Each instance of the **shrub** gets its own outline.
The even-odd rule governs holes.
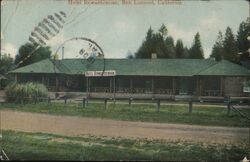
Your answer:
[[[43,84],[30,82],[26,83],[21,83],[11,82],[5,89],[6,97],[6,101],[9,102],[21,103],[25,103],[38,102],[44,100],[42,99],[48,96],[48,91],[46,87]]]

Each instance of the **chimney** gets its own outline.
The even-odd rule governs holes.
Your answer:
[[[62,61],[64,58],[64,45],[62,48]]]
[[[151,55],[151,59],[157,59],[157,53],[152,53]]]

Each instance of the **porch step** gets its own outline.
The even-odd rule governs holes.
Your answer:
[[[197,97],[193,95],[175,95],[175,101],[184,101],[191,100],[196,101],[197,99]]]
[[[214,103],[221,102],[225,102],[225,98],[224,97],[216,96],[201,96],[203,97],[199,97],[199,101],[202,102],[216,102]]]

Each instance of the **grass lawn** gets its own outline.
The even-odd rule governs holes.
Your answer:
[[[227,110],[228,109],[214,106],[213,107],[193,106],[193,110],[192,114],[188,114],[188,105],[181,106],[175,105],[170,106],[166,105],[161,105],[160,113],[156,111],[156,105],[140,104],[133,104],[131,107],[127,104],[117,104],[109,103],[106,110],[103,103],[90,103],[86,108],[82,108],[82,104],[72,103],[68,103],[65,105],[62,103],[55,103],[47,104],[49,103],[28,104],[24,105],[20,104],[9,104],[5,103],[0,105],[0,109],[4,109],[6,108],[14,110],[40,113],[62,115],[79,116],[86,117],[105,118],[117,120],[138,121],[148,122],[169,123],[174,123],[193,124],[200,125],[223,126],[250,127],[250,122],[246,119],[242,117],[236,112],[232,110],[230,114],[231,115],[227,115]],[[250,117],[250,109],[239,109],[244,114]]]
[[[100,136],[92,136],[70,137],[40,133],[28,133],[9,131],[3,131],[3,138],[1,142],[1,145],[11,160],[169,160],[181,161],[185,160],[200,161],[238,161],[243,159],[247,154],[247,146],[243,146],[241,147],[229,145],[228,146],[222,145],[209,145],[201,143],[192,143],[185,141],[169,141],[159,140],[137,139],[111,138]]]

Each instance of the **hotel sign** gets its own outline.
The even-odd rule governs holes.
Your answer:
[[[243,87],[243,92],[250,93],[250,87]]]
[[[95,77],[110,76],[115,76],[116,75],[116,71],[115,70],[112,70],[108,71],[103,71],[105,72],[101,71],[89,71],[85,72],[85,76],[88,77]]]

